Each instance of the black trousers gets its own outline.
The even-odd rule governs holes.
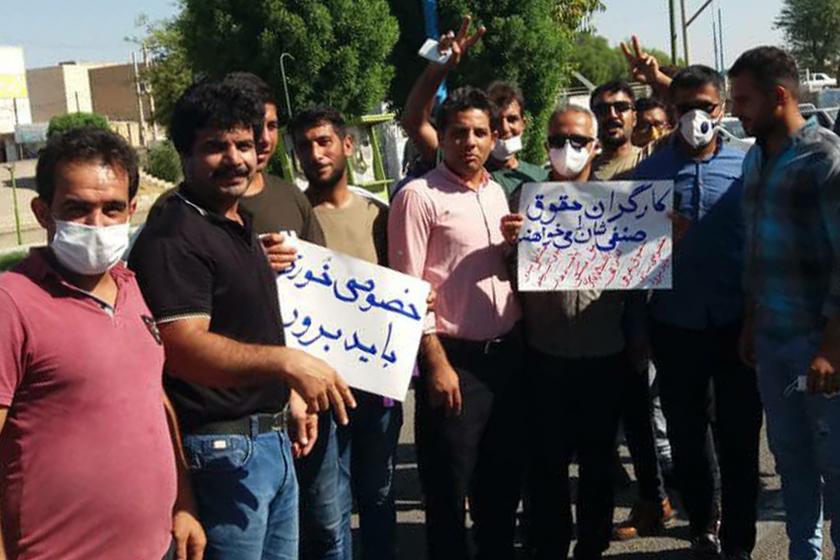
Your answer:
[[[721,510],[720,538],[724,553],[751,552],[755,544],[758,488],[759,484],[759,438],[762,419],[762,410],[754,371],[740,363],[737,351],[741,325],[737,323],[700,330],[688,330],[660,323],[653,323],[651,330],[652,347],[660,381],[660,396],[667,421],[676,477],[694,536],[708,531],[717,519],[718,513],[715,498],[715,450],[720,473]],[[713,451],[707,443],[710,424],[716,445]]]
[[[579,466],[579,481],[576,513],[578,532],[574,557],[581,560],[599,559],[608,548],[611,539],[614,498],[612,472],[616,433],[621,410],[620,404],[626,381],[625,358],[621,355],[597,358],[567,359],[551,356],[529,349],[528,372],[530,391],[536,402],[536,414],[534,418],[535,448],[529,479],[529,502],[531,510],[531,523],[529,534],[533,557],[537,559],[566,558],[572,538],[572,520],[569,481],[569,465],[575,455]]]
[[[652,419],[653,411],[648,374],[647,370],[640,371],[628,362],[626,368],[627,379],[625,395],[622,400],[622,415],[623,427],[639,487],[639,496],[642,501],[659,504],[667,497],[662,473],[656,451],[656,444]]]
[[[493,559],[512,559],[517,507],[520,494],[525,451],[523,442],[522,343],[517,330],[497,344],[486,345],[449,339],[441,340],[450,362],[459,375],[463,406],[461,416],[448,418],[443,408],[431,408],[423,373],[417,383],[415,429],[419,473],[426,506],[426,527],[429,558],[436,560]],[[474,525],[475,544],[471,542],[465,524],[465,498],[469,498],[470,512]]]

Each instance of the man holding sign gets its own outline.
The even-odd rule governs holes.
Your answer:
[[[444,161],[425,176],[409,183],[396,195],[389,219],[389,264],[397,270],[428,281],[437,294],[434,314],[430,314],[420,348],[421,372],[416,391],[416,433],[419,469],[425,498],[428,553],[430,558],[462,560],[471,557],[465,522],[465,499],[469,493],[471,515],[475,524],[478,555],[482,558],[512,559],[516,509],[520,488],[520,451],[504,452],[521,439],[518,385],[520,380],[522,356],[517,324],[522,314],[512,287],[506,261],[511,252],[497,225],[508,212],[508,200],[501,186],[490,179],[484,165],[496,140],[497,111],[487,95],[472,87],[455,90],[441,107],[437,121]]]
[[[568,470],[575,454],[580,468],[577,508],[578,542],[574,557],[597,558],[609,547],[614,503],[612,476],[612,459],[629,363],[624,354],[626,346],[624,319],[632,292],[577,288],[573,291],[521,291],[528,348],[529,387],[536,399],[533,422],[536,427],[528,483],[528,501],[531,513],[530,540],[534,559],[566,557],[572,537],[572,524]],[[549,123],[548,146],[552,168],[550,180],[576,182],[586,189],[598,144],[597,118],[587,109],[569,105],[554,112]],[[502,218],[501,228],[508,242],[515,245],[526,227],[529,231],[546,221],[525,210]],[[532,183],[513,195],[521,210],[548,197],[552,189]],[[541,269],[540,276],[549,276],[551,267]],[[550,210],[560,206],[548,205]]]
[[[740,204],[743,196],[741,170],[745,153],[725,146],[716,132],[724,112],[723,77],[709,67],[696,65],[682,70],[674,78],[669,90],[680,126],[667,143],[635,170],[635,179],[674,179],[677,242],[674,254],[674,290],[655,292],[651,302],[651,341],[672,448],[676,476],[690,521],[695,555],[717,555],[721,543],[727,558],[748,558],[755,544],[759,439],[762,417],[755,372],[739,362],[737,348],[743,316],[744,300],[740,280],[743,263],[744,227]],[[715,454],[719,463],[722,505],[715,502]],[[719,429],[714,430],[717,454],[706,441],[713,418]]]
[[[323,229],[327,248],[385,267],[387,259],[387,206],[379,200],[353,192],[348,185],[348,160],[353,155],[354,144],[342,115],[327,106],[300,111],[289,125],[295,151],[309,184],[306,194]],[[359,508],[362,556],[375,560],[388,560],[396,557],[396,510],[392,483],[394,476],[394,461],[402,419],[402,409],[400,403],[360,390],[353,390],[359,407],[352,414],[350,425],[338,427],[339,466],[338,471],[338,501],[342,516],[341,536],[344,558],[352,559],[351,522],[352,503],[354,496]],[[331,472],[321,464],[318,475]]]

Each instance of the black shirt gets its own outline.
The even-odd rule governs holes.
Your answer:
[[[323,246],[325,243],[323,231],[306,196],[298,187],[275,176],[269,175],[264,175],[264,189],[257,195],[240,199],[240,207],[252,213],[254,230],[257,234],[270,233],[281,231],[295,231],[299,238]]]
[[[210,332],[244,343],[268,345],[284,345],[284,339],[274,275],[254,231],[250,212],[239,209],[244,225],[203,209],[189,200],[189,195],[182,185],[176,194],[168,198],[146,224],[132,249],[129,264],[134,271],[148,306],[159,323],[192,317],[210,317]],[[256,413],[272,413],[281,411],[288,399],[288,387],[280,381],[263,383],[253,386],[216,389],[165,375],[164,384],[186,433],[208,423],[240,418]]]

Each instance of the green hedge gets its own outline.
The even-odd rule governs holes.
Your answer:
[[[49,138],[56,134],[60,134],[75,128],[92,127],[101,128],[106,130],[110,130],[110,126],[106,117],[97,113],[90,113],[80,112],[56,116],[50,119],[48,127],[47,136]]]
[[[171,141],[161,141],[155,143],[150,146],[146,155],[144,168],[147,173],[157,178],[174,183],[180,182],[182,177],[182,170],[179,156]]]

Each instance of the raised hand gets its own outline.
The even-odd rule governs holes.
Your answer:
[[[634,34],[632,37],[632,49],[627,43],[623,42],[620,45],[630,68],[631,75],[634,80],[654,86],[661,82],[663,77],[668,78],[661,73],[658,60],[653,56],[644,51],[638,37]]]
[[[451,31],[441,36],[438,49],[441,53],[451,49],[452,55],[446,65],[450,68],[458,65],[462,58],[475,43],[485,34],[486,30],[485,26],[479,26],[474,33],[469,34],[469,29],[473,18],[469,15],[464,15],[461,26],[459,30],[456,34]]]

